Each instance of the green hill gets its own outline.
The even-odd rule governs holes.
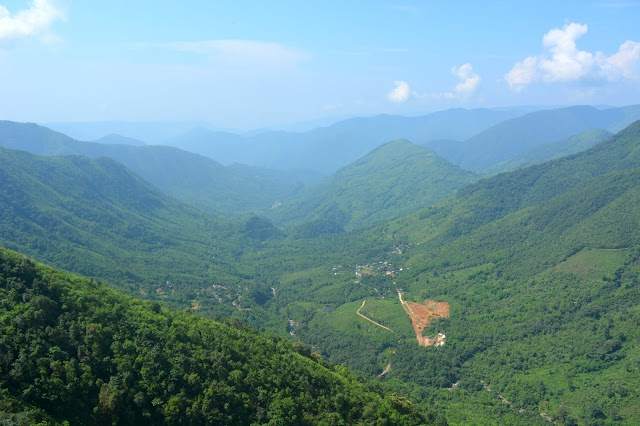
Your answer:
[[[268,208],[276,201],[285,199],[295,194],[303,182],[316,178],[310,173],[282,172],[250,167],[225,167],[206,157],[166,146],[140,146],[83,142],[72,139],[64,135],[34,124],[0,121],[0,145],[8,148],[25,150],[40,155],[84,155],[92,158],[109,157],[121,163],[168,194],[184,201],[195,203],[214,212],[228,216],[236,216]]]
[[[584,152],[559,159],[481,180],[460,190],[452,199],[428,210],[418,213],[419,220],[412,225],[411,232],[417,241],[422,240],[421,229],[429,235],[428,239],[436,239],[439,243],[445,238],[457,237],[469,232],[477,227],[511,213],[549,199],[577,187],[585,185],[588,180],[617,170],[624,170],[640,167],[640,151],[637,147],[640,130],[639,120],[607,140]],[[437,227],[437,233],[431,232]]]
[[[404,140],[397,140],[381,146],[354,163],[340,170],[316,187],[308,190],[310,194],[294,202],[284,203],[276,209],[272,209],[270,216],[275,222],[289,225],[310,221],[303,229],[319,228],[314,232],[321,233],[328,227],[330,231],[362,229],[413,212],[448,196],[474,179],[474,175],[448,163],[429,150]]]
[[[276,337],[262,335],[233,321],[216,322],[185,313],[174,312],[115,293],[96,283],[37,264],[12,252],[0,248],[0,394],[0,420],[4,424],[155,424],[425,424],[442,420],[432,413],[421,413],[409,400],[387,392],[382,387],[372,388],[342,367],[334,367],[301,345],[293,345]]]
[[[559,141],[538,146],[530,150],[515,157],[493,165],[483,170],[483,174],[492,174],[515,169],[526,165],[533,164],[556,159],[581,152],[593,146],[611,136],[610,132],[603,130],[596,129],[587,131],[579,134]]]
[[[240,224],[232,224],[202,213],[168,197],[117,162],[106,158],[92,159],[78,156],[64,157],[40,157],[24,152],[0,148],[0,231],[0,244],[61,268],[88,276],[120,283],[122,290],[150,298],[167,299],[181,306],[190,306],[197,283],[207,282],[229,286],[243,280],[243,268],[234,266],[236,253],[251,244],[242,233]],[[209,306],[219,304],[212,300]]]
[[[301,340],[315,346],[328,359],[377,377],[390,364],[390,370],[381,378],[442,412],[453,422],[467,424],[507,423],[529,424],[549,418],[561,424],[607,422],[637,423],[640,398],[637,392],[640,331],[639,293],[640,247],[640,122],[635,123],[606,141],[582,153],[478,181],[458,191],[456,195],[419,212],[365,232],[334,237],[332,251],[348,246],[352,250],[375,241],[388,247],[356,263],[346,256],[342,262],[312,264],[280,275],[276,306],[295,322],[294,332]],[[399,301],[398,290],[407,301],[422,302],[427,299],[450,303],[450,317],[440,320],[426,333],[445,332],[447,345],[439,348],[418,346],[411,324]],[[367,302],[360,312],[392,331],[368,322],[356,313],[363,300]]]

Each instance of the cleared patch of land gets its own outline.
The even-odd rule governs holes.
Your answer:
[[[412,302],[405,302],[402,298],[402,293],[398,292],[400,301],[405,311],[410,317],[418,342],[420,346],[432,346],[436,344],[440,345],[444,344],[445,335],[441,334],[433,337],[422,336],[423,330],[429,326],[433,318],[445,318],[449,316],[449,304],[446,302],[439,302],[432,300],[425,300],[424,304]]]
[[[559,271],[585,277],[596,276],[600,276],[604,274],[610,275],[614,274],[617,269],[623,265],[625,260],[628,256],[629,251],[626,249],[584,249],[569,258],[564,262],[554,268]]]
[[[375,321],[360,313],[360,310],[365,306],[366,300],[367,299],[365,299],[360,307],[356,312],[356,314],[368,321],[386,330],[393,332],[394,331],[390,328],[385,326]]]

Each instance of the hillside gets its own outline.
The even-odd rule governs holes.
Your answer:
[[[566,156],[584,151],[611,136],[611,133],[605,130],[596,129],[587,131],[571,137],[555,142],[540,145],[515,157],[493,165],[483,170],[482,174],[492,174],[515,169],[526,165],[539,163],[560,158]]]
[[[637,148],[640,129],[639,120],[607,140],[584,152],[570,156],[485,179],[462,189],[450,200],[434,208],[421,212],[412,232],[418,242],[422,239],[421,230],[430,235],[429,239],[457,237],[488,222],[508,214],[554,197],[574,188],[583,186],[590,179],[610,172],[640,167],[640,149]],[[435,227],[440,227],[436,235],[432,233]]]
[[[32,124],[0,121],[0,145],[12,149],[21,149],[40,155],[84,155],[92,158],[109,157],[121,163],[168,194],[184,201],[195,203],[213,212],[227,216],[236,216],[270,207],[275,201],[282,200],[294,195],[303,183],[317,178],[310,173],[283,172],[247,167],[225,167],[208,158],[167,146],[147,146],[117,145],[77,141],[47,128]]]
[[[293,202],[282,204],[269,215],[276,223],[288,225],[312,221],[304,226],[305,232],[313,234],[322,233],[328,227],[330,231],[363,229],[384,221],[396,218],[420,209],[448,196],[474,179],[474,175],[444,161],[431,151],[413,144],[405,140],[397,140],[383,145],[359,160],[343,168],[314,188],[308,188],[309,194]]]
[[[463,168],[474,171],[480,171],[493,165],[517,156],[543,144],[552,143],[584,132],[589,130],[602,129],[615,133],[640,118],[640,105],[600,110],[589,106],[576,106],[551,110],[536,111],[525,115],[504,121],[474,136],[455,148],[457,152],[438,152],[441,156]]]
[[[640,251],[640,122],[635,123],[606,141],[582,153],[485,179],[458,191],[455,196],[426,209],[364,233],[346,235],[334,239],[333,250],[348,246],[359,246],[378,239],[387,241],[387,250],[352,263],[350,258],[335,264],[319,263],[281,273],[274,305],[296,324],[292,329],[301,340],[318,347],[318,351],[332,361],[360,371],[386,381],[445,412],[452,422],[483,424],[496,422],[530,424],[547,417],[562,424],[604,421],[638,423],[637,369],[640,316],[637,310]],[[446,335],[446,345],[439,347],[419,347],[410,318],[399,300],[399,292],[408,303],[447,302],[450,315],[425,328],[424,336]],[[254,262],[265,270],[273,252]]]
[[[636,122],[603,142],[583,152],[483,179],[458,190],[455,195],[401,218],[364,231],[297,239],[288,237],[262,219],[254,217],[241,224],[221,224],[166,197],[113,161],[78,158],[43,158],[9,150],[1,164],[14,164],[2,177],[12,184],[5,192],[18,195],[0,229],[12,231],[20,243],[33,250],[40,241],[46,254],[52,240],[56,260],[72,271],[82,266],[117,268],[112,277],[137,286],[151,276],[154,282],[142,287],[147,296],[193,311],[229,315],[265,330],[308,344],[329,361],[357,370],[373,380],[386,382],[400,394],[409,395],[416,404],[441,411],[454,423],[486,424],[490,423],[529,424],[551,420],[561,424],[605,422],[638,423],[638,352],[640,241],[640,122]],[[120,253],[114,266],[97,262],[87,251],[68,250],[78,242],[73,233],[53,227],[39,233],[29,223],[48,213],[71,224],[86,209],[103,207],[102,200],[140,219],[140,231],[116,243]],[[417,158],[438,158],[406,142],[400,140],[383,147],[361,166],[381,166],[373,175],[383,175],[387,159],[404,163],[402,153],[417,153]],[[80,190],[96,180],[118,182],[114,187],[132,187],[132,199],[116,197],[106,190]],[[107,246],[124,230],[102,226],[112,219],[92,221]],[[90,170],[99,167],[124,173],[105,174],[79,174],[71,170]],[[97,200],[70,210],[70,199],[84,200],[94,192]],[[144,235],[162,239],[146,253]],[[417,315],[436,311],[442,313],[426,322]],[[356,183],[363,168],[346,175]],[[447,344],[427,347],[418,343],[431,341]],[[174,204],[185,216],[171,210]]]
[[[168,197],[115,161],[105,158],[91,160],[84,157],[40,157],[24,152],[0,148],[0,178],[3,183],[0,187],[0,244],[61,268],[95,278],[120,283],[122,290],[149,298],[167,300],[179,306],[190,306],[195,284],[214,281],[230,286],[248,276],[241,266],[235,267],[235,253],[252,244],[242,229],[242,224],[234,224],[209,216]],[[238,297],[232,286],[225,299]],[[215,306],[219,302],[212,300],[208,306]]]
[[[442,420],[432,413],[422,413],[409,401],[378,386],[375,390],[341,367],[333,367],[303,346],[290,344],[276,337],[262,335],[235,322],[216,322],[185,313],[174,312],[115,293],[96,283],[37,264],[14,253],[0,248],[0,346],[3,355],[0,361],[0,420],[7,424],[63,423],[82,424],[314,424],[360,423],[427,424]]]

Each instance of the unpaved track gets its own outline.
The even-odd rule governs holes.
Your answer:
[[[360,308],[356,311],[356,314],[370,322],[384,329],[395,333],[391,328],[384,326],[360,313],[360,311],[365,305],[366,299],[364,299],[362,304]]]
[[[379,377],[383,376],[385,375],[391,371],[391,361],[389,361],[386,367],[382,372],[382,373],[377,376]]]

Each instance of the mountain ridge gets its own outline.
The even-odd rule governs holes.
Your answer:
[[[327,226],[333,231],[343,228],[348,231],[358,229],[363,229],[386,220],[404,215],[452,194],[456,190],[476,179],[473,174],[450,164],[438,156],[434,152],[403,139],[398,139],[381,145],[365,156],[338,171],[309,191],[310,193],[296,201],[281,205],[267,216],[277,223],[294,224],[310,220],[317,225]],[[333,223],[324,223],[331,217]]]

